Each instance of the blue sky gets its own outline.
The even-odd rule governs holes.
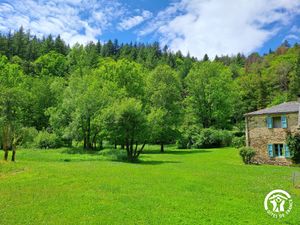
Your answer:
[[[235,54],[239,52],[246,54],[257,51],[263,54],[270,49],[274,49],[286,39],[292,44],[300,41],[300,0],[187,0],[126,0],[37,0],[0,0],[0,32],[5,32],[16,29],[22,25],[26,29],[30,29],[32,33],[41,37],[50,33],[55,36],[60,34],[64,40],[72,45],[77,42],[82,43],[99,40],[104,42],[110,39],[117,39],[121,42],[151,42],[158,41],[163,45],[167,44],[172,51],[180,50],[185,54],[189,53],[201,59],[206,52],[211,58],[216,55]]]

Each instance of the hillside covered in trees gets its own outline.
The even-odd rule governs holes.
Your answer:
[[[247,112],[288,101],[296,100],[300,90],[300,49],[299,45],[291,46],[286,42],[264,56],[254,53],[246,57],[242,54],[231,56],[217,56],[210,60],[207,55],[200,59],[169,51],[168,47],[160,48],[159,43],[147,44],[137,43],[119,44],[117,40],[104,43],[99,42],[69,47],[59,36],[55,38],[50,36],[40,39],[21,28],[17,32],[0,35],[0,107],[1,143],[6,158],[9,149],[15,150],[17,146],[45,148],[76,145],[81,145],[86,149],[101,149],[104,141],[125,149],[129,160],[136,160],[146,143],[158,143],[164,152],[164,144],[175,143],[182,148],[223,146],[235,141],[243,140],[244,119],[243,115]]]

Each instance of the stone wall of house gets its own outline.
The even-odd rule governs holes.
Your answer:
[[[285,114],[287,117],[288,129],[278,128],[270,128],[272,129],[267,128],[266,119],[268,115],[263,115],[249,116],[247,117],[248,123],[248,142],[249,146],[255,149],[257,154],[254,159],[255,162],[260,163],[268,164],[285,165],[289,165],[293,162],[289,159],[283,158],[270,158],[268,154],[268,144],[285,144],[287,135],[287,132],[295,133],[298,129],[298,113],[291,113]],[[276,116],[282,116],[280,115],[273,115]]]

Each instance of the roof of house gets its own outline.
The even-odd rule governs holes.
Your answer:
[[[258,115],[271,114],[275,114],[288,113],[299,112],[300,102],[294,101],[290,102],[286,102],[269,108],[267,108],[260,110],[252,112],[245,114],[247,116]]]

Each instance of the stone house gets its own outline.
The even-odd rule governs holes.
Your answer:
[[[245,114],[246,130],[246,145],[256,150],[256,155],[254,159],[255,162],[260,163],[280,165],[288,165],[292,164],[291,158],[291,154],[287,145],[286,144],[286,140],[288,132],[294,133],[299,130],[300,120],[300,111],[299,113],[300,102],[293,101],[295,102],[287,102],[268,108]]]

